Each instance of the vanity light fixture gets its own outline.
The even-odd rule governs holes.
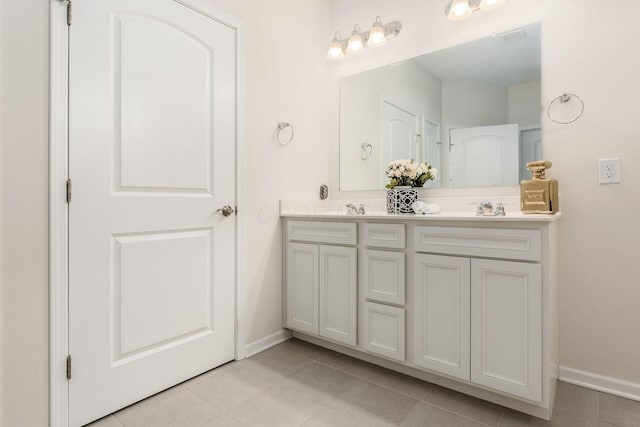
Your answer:
[[[354,54],[361,53],[364,48],[363,39],[359,25],[356,24],[348,40],[347,49],[347,53]]]
[[[496,9],[502,6],[506,3],[506,0],[452,0],[445,10],[445,12],[449,20],[454,21],[462,20],[467,18],[474,12],[481,10],[491,10]]]
[[[330,44],[327,55],[327,59],[336,60],[343,58],[345,54],[354,54],[361,53],[365,47],[376,47],[384,45],[386,41],[396,37],[402,27],[400,22],[396,21],[385,24],[383,24],[381,19],[378,15],[370,30],[365,32],[361,32],[360,26],[356,24],[349,38],[343,39],[340,33],[336,32],[334,38]]]

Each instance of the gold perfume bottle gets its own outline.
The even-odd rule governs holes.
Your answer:
[[[545,170],[552,166],[551,162],[542,160],[540,161],[530,162],[526,164],[527,169],[531,170],[533,175],[531,180],[523,180],[521,183],[521,211],[526,214],[535,213],[543,213],[547,214],[559,211],[558,192],[558,181],[554,179],[549,179],[545,178]]]

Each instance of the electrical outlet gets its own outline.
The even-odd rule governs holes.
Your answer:
[[[599,184],[611,184],[620,183],[621,176],[620,165],[620,158],[613,158],[609,159],[599,159]]]

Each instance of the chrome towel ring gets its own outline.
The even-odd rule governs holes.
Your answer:
[[[550,120],[556,123],[561,124],[569,124],[574,122],[579,119],[582,115],[584,111],[585,106],[583,101],[577,94],[569,93],[565,92],[552,100],[549,104],[547,108],[547,114]],[[566,121],[556,120],[552,115],[551,110],[553,105],[559,101],[561,104],[565,104],[570,101],[574,96],[580,103],[580,111],[575,117],[570,120]]]
[[[294,129],[292,125],[286,122],[280,122],[277,124],[276,135],[275,133],[276,138],[276,142],[277,141],[279,145],[284,146],[288,145],[293,140],[294,136]],[[290,128],[290,134],[288,138],[283,139],[281,135],[282,131],[287,128]]]
[[[372,154],[373,148],[371,144],[367,143],[362,143],[361,146],[361,158],[362,160],[366,160],[370,158]]]

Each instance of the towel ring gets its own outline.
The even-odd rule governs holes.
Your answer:
[[[288,145],[293,140],[294,136],[294,129],[292,125],[286,122],[280,122],[277,124],[276,135],[276,141],[277,141],[279,145],[284,146]],[[290,136],[286,140],[282,140],[281,137],[281,132],[288,127],[291,128],[291,132]]]
[[[361,158],[362,160],[366,160],[370,158],[372,154],[373,148],[371,144],[367,143],[362,143],[361,146]]]
[[[549,104],[547,108],[547,114],[550,120],[556,123],[561,124],[569,124],[574,122],[578,120],[582,115],[584,111],[585,106],[583,101],[578,95],[566,92],[558,96],[552,100]],[[551,109],[554,104],[558,101],[564,104],[571,100],[572,96],[578,99],[581,105],[580,112],[573,119],[566,121],[560,121],[553,118],[551,113]]]

